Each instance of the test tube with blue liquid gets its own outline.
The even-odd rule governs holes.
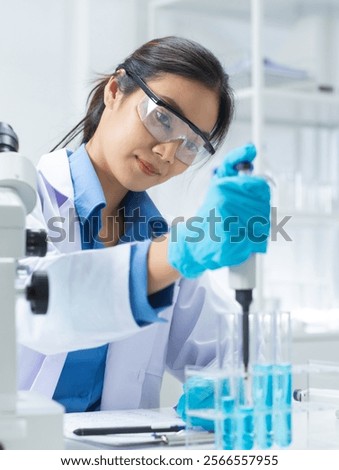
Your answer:
[[[228,378],[231,387],[229,395],[221,397],[222,425],[222,444],[220,448],[224,450],[240,449],[247,450],[254,448],[254,412],[251,396],[248,395],[247,378],[241,369],[236,369]]]
[[[221,373],[216,390],[216,407],[221,418],[216,421],[216,448],[227,450],[237,449],[242,450],[249,450],[253,448],[268,449],[274,446],[285,447],[291,443],[291,436],[292,415],[291,411],[292,383],[290,356],[290,344],[291,340],[290,323],[290,317],[288,312],[274,311],[270,312],[250,312],[249,321],[250,344],[249,365],[247,372],[243,369],[241,343],[241,315],[233,326],[235,345],[241,345],[231,353],[230,349],[226,347],[225,338],[219,344],[220,351],[218,364]]]
[[[292,442],[292,413],[291,409],[292,395],[292,369],[290,361],[291,339],[290,316],[289,312],[272,311],[270,312],[261,312],[253,314],[253,327],[251,328],[252,348],[251,354],[252,358],[252,389],[255,412],[256,443],[258,448],[266,449],[273,446],[286,447]]]
[[[236,418],[236,449],[245,450],[251,450],[255,445],[255,433],[254,410],[254,405],[251,390],[251,378],[247,372],[244,376],[240,375],[237,380],[236,399],[237,403],[235,416]]]
[[[228,312],[215,315],[216,323],[216,360],[206,367],[186,366],[185,371],[185,382],[184,387],[185,395],[186,437],[186,446],[194,445],[194,437],[195,431],[201,432],[202,430],[215,431],[215,449],[233,449],[235,440],[233,411],[234,403],[233,383],[232,376],[234,368],[234,358],[238,353],[237,328],[235,324],[238,320],[238,313]]]
[[[275,312],[274,327],[273,335],[275,338],[273,345],[273,396],[274,418],[274,443],[280,447],[286,447],[291,444],[292,440],[292,369],[290,357],[291,345],[291,333],[290,316],[289,312]]]
[[[221,449],[230,450],[235,449],[236,424],[235,419],[236,396],[235,391],[235,377],[234,370],[236,369],[240,352],[238,339],[240,323],[240,317],[237,312],[231,312],[224,315],[218,315],[217,322],[217,346],[216,357],[217,369],[219,372],[219,377],[216,388],[216,400],[215,400],[219,418],[215,423],[216,448]]]
[[[275,340],[273,333],[275,331],[274,324],[274,315],[266,312],[255,312],[250,317],[251,347],[251,354],[252,364],[251,368],[252,378],[252,391],[253,401],[255,408],[255,418],[256,446],[261,449],[266,449],[272,447],[273,443],[273,351],[273,344]]]
[[[224,414],[223,443],[223,449],[226,450],[236,449],[249,450],[253,448],[255,444],[254,412],[252,392],[251,391],[251,381],[250,374],[243,369],[242,338],[242,316],[240,314],[235,316],[234,327],[234,335],[236,348],[233,353],[232,360],[233,367],[230,376],[230,393],[228,397],[223,397],[222,402],[222,409]]]

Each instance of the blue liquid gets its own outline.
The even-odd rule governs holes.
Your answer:
[[[235,449],[251,450],[254,446],[254,410],[252,406],[247,405],[247,395],[248,391],[246,389],[248,385],[247,379],[242,378],[244,377],[239,377],[236,383],[236,399],[237,405],[235,411],[235,432],[236,436]]]
[[[229,398],[229,397],[231,393],[231,386],[230,379],[226,378],[223,378],[221,382],[221,393],[223,397]]]
[[[273,396],[273,388],[272,365],[263,365],[253,365],[253,373],[252,396],[255,409],[255,425],[257,446],[261,449],[271,448],[273,444],[273,418],[272,414]]]
[[[245,405],[246,401],[246,379],[242,378],[244,377],[239,377],[236,381],[236,388],[235,386],[237,400],[237,404],[240,405]]]
[[[235,402],[234,398],[230,397],[224,397],[222,400],[222,411],[227,416],[223,419],[222,432],[222,440],[223,444],[222,445],[224,450],[231,450],[235,448],[235,439],[236,425],[234,412],[235,410]]]
[[[290,364],[273,365],[273,371],[274,401],[273,403],[275,412],[274,413],[274,439],[276,444],[281,447],[285,447],[291,444],[292,440],[292,415],[291,411],[292,395],[292,368]]]
[[[238,410],[237,417],[237,434],[236,449],[249,450],[253,448],[254,444],[254,412],[253,407],[249,406],[240,406]]]

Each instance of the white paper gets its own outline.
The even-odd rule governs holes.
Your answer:
[[[129,446],[145,446],[160,443],[152,434],[148,433],[126,434],[91,436],[78,436],[74,434],[74,430],[80,428],[124,427],[137,426],[151,426],[166,427],[185,424],[176,414],[173,408],[164,408],[160,409],[144,409],[120,410],[93,412],[79,413],[69,413],[64,415],[64,435],[66,438],[100,446],[122,447]]]

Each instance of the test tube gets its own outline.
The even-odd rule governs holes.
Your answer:
[[[255,431],[254,410],[254,406],[252,392],[252,382],[249,374],[243,375],[240,374],[237,379],[236,383],[237,391],[236,389],[237,404],[236,423],[237,427],[236,434],[236,449],[249,450],[253,448],[255,444]]]
[[[222,405],[222,449],[227,450],[239,449],[244,450],[248,450],[254,448],[254,420],[253,405],[247,374],[245,375],[242,367],[234,370],[229,377],[230,392],[228,396],[223,396],[221,401]]]
[[[236,312],[228,312],[223,315],[219,313],[216,317],[217,325],[216,358],[217,369],[232,373],[233,370],[238,367],[241,351],[239,347],[240,329],[240,325],[241,315]]]
[[[235,427],[233,409],[235,399],[233,383],[233,373],[238,360],[238,332],[239,314],[235,312],[227,312],[223,314],[218,313],[215,317],[216,323],[216,362],[206,367],[187,366],[185,370],[185,412],[188,432],[186,444],[190,446],[190,431],[194,432],[196,427],[202,427],[210,431],[215,430],[215,447],[219,449],[229,449],[234,448],[235,436]]]
[[[290,312],[274,312],[273,335],[275,339],[273,346],[273,391],[274,423],[274,440],[277,445],[281,447],[285,447],[291,444],[292,440],[292,369],[290,357],[291,345],[291,335]]]
[[[230,395],[222,398],[222,410],[223,414],[222,425],[222,450],[231,450],[235,449],[236,424],[235,415],[235,400],[234,396]]]
[[[261,449],[266,449],[272,447],[273,443],[273,366],[273,344],[274,340],[273,333],[274,316],[269,312],[254,312],[250,318],[250,326],[252,346],[251,350],[252,362],[252,393],[255,412],[255,420],[256,442],[257,447]]]
[[[228,363],[232,364],[230,371],[230,393],[228,397],[223,397],[222,404],[222,408],[224,416],[223,421],[223,449],[228,450],[234,449],[247,450],[254,448],[254,413],[251,389],[251,381],[250,374],[244,372],[243,364],[242,343],[242,314],[236,314],[233,318],[233,327],[234,341],[232,354],[229,357]]]
[[[255,429],[254,422],[254,410],[253,406],[249,405],[243,405],[238,408],[237,431],[237,435],[236,448],[243,450],[251,450],[254,446],[254,436],[255,438],[254,429]]]
[[[235,377],[234,373],[237,369],[240,358],[239,340],[240,314],[232,312],[224,315],[217,315],[217,357],[216,361],[219,372],[219,378],[215,389],[217,414],[218,418],[215,423],[216,448],[227,450],[231,450],[235,448],[235,435],[236,431],[235,412],[236,400],[234,383]]]

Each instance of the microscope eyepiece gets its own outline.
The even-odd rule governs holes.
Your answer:
[[[18,138],[12,127],[8,124],[4,122],[0,122],[0,152],[18,152],[19,147],[19,143]]]

